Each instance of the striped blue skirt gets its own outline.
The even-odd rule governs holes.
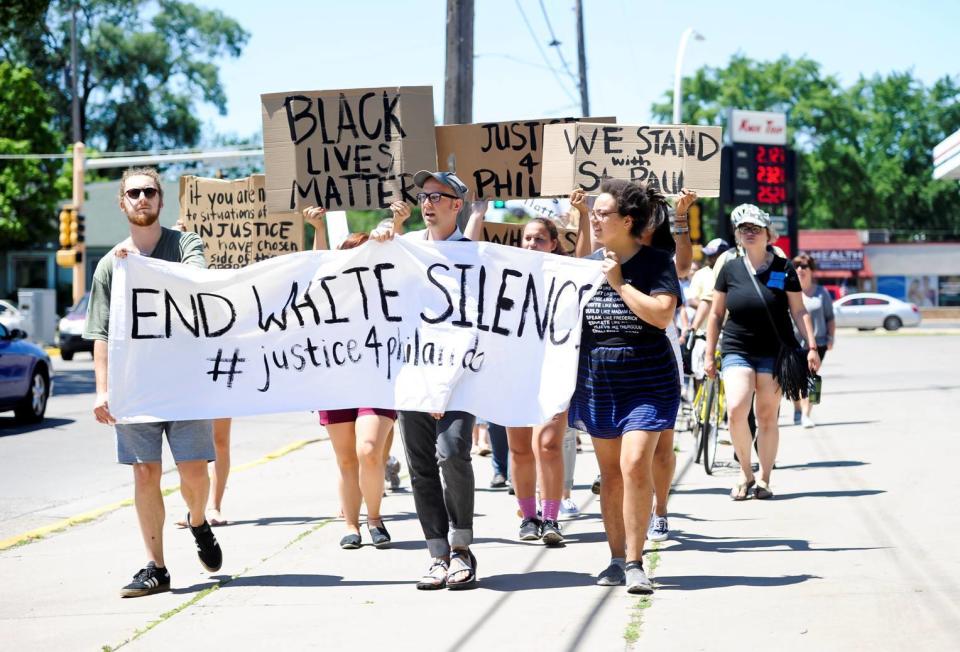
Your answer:
[[[664,335],[629,346],[591,346],[585,342],[581,344],[577,383],[569,409],[569,425],[598,438],[618,438],[628,431],[637,430],[657,432],[674,427],[680,401],[679,380],[676,358],[668,339]]]

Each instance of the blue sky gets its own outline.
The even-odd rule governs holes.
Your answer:
[[[909,70],[928,84],[945,75],[960,76],[960,51],[956,28],[960,23],[960,2],[953,0],[874,1],[808,0],[804,2],[583,0],[591,114],[612,115],[625,124],[650,121],[650,106],[672,88],[674,63],[680,35],[689,25],[704,34],[707,40],[689,43],[683,68],[686,75],[703,65],[724,66],[735,52],[760,60],[805,55],[821,63],[824,72],[837,75],[844,84],[863,76]],[[259,93],[400,85],[433,85],[436,120],[441,121],[445,47],[445,0],[318,0],[309,3],[290,0],[249,1],[195,0],[199,5],[222,10],[252,33],[241,58],[221,62],[221,76],[229,100],[226,117],[204,107],[200,116],[218,132],[249,136],[261,131]],[[548,47],[549,34],[539,0],[475,0],[474,123],[579,114],[579,96],[574,82],[564,72],[557,50],[576,74],[576,38],[573,0],[542,0],[560,47]],[[518,8],[519,1],[536,37],[531,37]],[[551,72],[537,48],[538,42],[546,54]]]

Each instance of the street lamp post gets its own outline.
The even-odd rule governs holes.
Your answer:
[[[691,36],[696,40],[700,41],[704,40],[704,36],[694,30],[692,27],[685,29],[681,37],[676,57],[673,102],[673,124],[681,124],[681,106],[682,102],[681,93],[682,69],[683,59],[688,41]]]

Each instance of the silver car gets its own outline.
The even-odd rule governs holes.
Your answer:
[[[897,330],[902,326],[918,326],[922,319],[917,306],[886,295],[875,293],[854,293],[836,300],[833,305],[837,327],[855,327],[865,331],[882,327],[889,331]]]

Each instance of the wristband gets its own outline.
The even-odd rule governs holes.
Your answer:
[[[671,230],[674,235],[686,234],[689,233],[689,227],[675,227],[671,229]]]

